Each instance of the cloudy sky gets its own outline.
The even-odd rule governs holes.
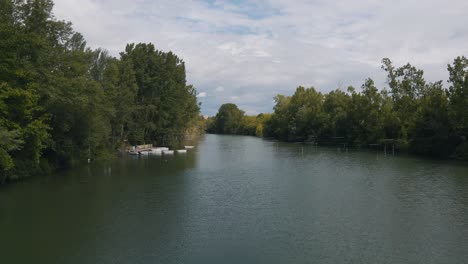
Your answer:
[[[72,21],[75,29],[83,34],[92,48],[103,47],[116,56],[128,42],[153,42],[159,50],[175,52],[186,61],[188,83],[194,84],[198,91],[203,114],[214,115],[221,104],[229,102],[235,103],[249,114],[272,111],[272,98],[277,94],[292,94],[298,85],[313,86],[324,92],[339,88],[345,89],[349,84],[359,88],[366,77],[372,77],[381,87],[385,86],[385,75],[380,68],[380,60],[385,57],[391,58],[397,65],[409,62],[425,70],[426,78],[431,81],[447,79],[446,65],[459,55],[468,55],[468,1],[464,0],[400,0],[387,1],[372,0],[201,0],[55,0],[55,14],[57,18]]]

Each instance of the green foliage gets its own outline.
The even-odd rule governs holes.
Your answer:
[[[414,153],[439,157],[453,157],[468,160],[468,59],[464,57],[457,57],[452,65],[448,65],[450,87],[446,90],[441,82],[427,83],[424,78],[424,72],[409,64],[396,68],[389,59],[382,59],[382,69],[386,71],[389,90],[379,90],[372,79],[367,79],[358,93],[354,87],[349,87],[347,91],[335,90],[325,94],[317,92],[315,88],[298,87],[292,96],[276,95],[275,100],[274,112],[271,116],[263,114],[256,117],[246,116],[234,105],[226,105],[221,107],[217,115],[211,122],[210,132],[219,133],[229,133],[270,137],[285,141],[312,141],[325,144],[383,147],[393,145],[400,150],[407,149]]]
[[[41,109],[37,104],[38,98],[30,91],[19,89],[13,89],[4,83],[0,83],[0,181],[6,178],[8,172],[15,167],[15,164],[19,161],[27,162],[30,167],[34,168],[39,165],[39,161],[43,150],[49,137],[47,121],[45,115],[41,114]]]
[[[271,114],[265,114],[264,113],[257,115],[257,116],[255,120],[256,125],[255,128],[255,136],[259,137],[263,137],[267,133],[266,128],[269,121],[270,123],[271,118]]]
[[[211,133],[226,134],[232,134],[247,135],[254,136],[263,137],[265,132],[265,128],[270,120],[272,115],[268,114],[260,114],[257,116],[250,116],[244,115],[244,111],[240,110],[236,105],[231,103],[229,104],[225,104],[221,106],[216,116],[206,120],[206,130]]]
[[[450,88],[449,86],[448,93],[449,101],[448,110],[450,126],[453,130],[453,134],[462,142],[457,147],[454,155],[457,157],[468,160],[468,86],[468,58],[462,56],[455,59],[452,65],[448,65]]]
[[[449,113],[451,124],[457,133],[464,136],[468,136],[468,58],[461,56],[463,57],[458,57],[454,60],[453,65],[448,65],[449,76],[449,80],[450,86],[448,90],[448,95],[450,103],[449,108]]]
[[[0,78],[0,183],[7,178],[23,177],[60,167],[70,166],[88,158],[95,159],[107,156],[123,145],[127,140],[131,143],[148,143],[175,144],[182,139],[189,129],[199,124],[199,106],[195,96],[196,92],[194,87],[186,84],[184,62],[172,53],[158,52],[152,44],[129,44],[118,60],[101,49],[93,50],[87,47],[84,37],[73,29],[70,23],[56,20],[52,14],[53,0],[0,0]]]
[[[220,107],[218,112],[215,118],[214,125],[210,130],[213,132],[220,134],[241,134],[243,129],[242,125],[244,120],[244,112],[240,110],[235,104],[230,103],[224,104]]]
[[[412,141],[411,142],[412,151],[419,154],[428,154],[434,156],[439,156],[443,157],[453,153],[455,147],[451,144],[447,144],[450,136],[450,122],[448,116],[448,106],[449,102],[441,82],[428,84],[426,89],[420,100],[420,107],[416,114]]]
[[[136,105],[132,112],[132,117],[129,126],[130,131],[129,136],[129,140],[134,143],[149,143],[176,144],[179,138],[183,137],[185,132],[190,126],[194,125],[194,120],[198,119],[199,107],[196,100],[196,91],[194,87],[186,84],[185,65],[183,61],[171,52],[166,53],[155,49],[154,45],[150,44],[129,44],[121,55],[122,62],[133,66],[137,87],[137,91],[135,101]]]

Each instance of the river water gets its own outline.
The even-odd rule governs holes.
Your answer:
[[[386,155],[380,152],[349,151],[305,145],[273,142],[253,137],[206,135],[192,151],[185,155],[166,157],[122,158],[112,162],[87,164],[82,167],[46,177],[38,177],[0,188],[0,262],[6,264],[23,263],[232,263],[468,263],[468,166],[462,163],[428,160],[416,157]]]

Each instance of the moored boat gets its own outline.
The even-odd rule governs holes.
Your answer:
[[[162,154],[162,149],[158,148],[155,148],[151,149],[150,155],[151,154],[159,155]]]
[[[157,147],[153,149],[161,151],[166,151],[170,149],[166,147]]]

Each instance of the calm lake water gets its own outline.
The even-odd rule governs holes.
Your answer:
[[[317,148],[306,145],[271,142],[252,137],[207,135],[194,150],[187,154],[168,157],[123,158],[114,162],[95,163],[48,177],[39,177],[0,188],[0,261],[5,264],[22,263],[236,263],[468,263],[468,165],[403,156],[386,156],[382,153],[357,151],[341,152],[333,148]]]

